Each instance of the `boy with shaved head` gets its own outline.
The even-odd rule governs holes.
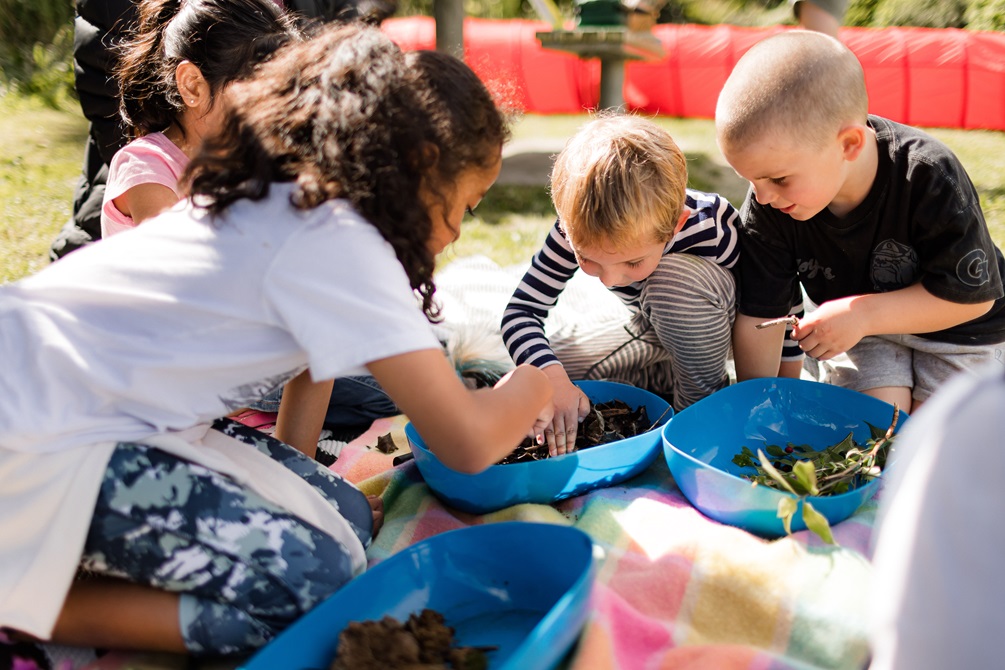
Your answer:
[[[822,380],[857,390],[914,410],[943,382],[958,370],[974,370],[1000,352],[995,345],[1005,340],[1005,302],[1002,284],[1005,260],[991,239],[974,186],[956,156],[942,143],[920,130],[869,114],[863,71],[854,54],[837,39],[815,32],[795,30],[774,35],[756,44],[740,59],[721,91],[716,110],[717,141],[726,161],[752,185],[741,210],[738,314],[733,338],[738,380],[769,376],[798,376],[802,365],[799,355],[782,357],[784,327],[755,328],[761,322],[790,314],[806,295],[815,307],[795,324],[790,335],[801,351],[818,360]]]

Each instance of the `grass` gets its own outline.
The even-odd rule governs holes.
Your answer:
[[[53,110],[29,98],[22,98],[9,94],[0,99],[0,284],[35,272],[48,263],[48,248],[59,229],[70,217],[73,191],[80,173],[87,128],[86,122],[76,110]]]
[[[87,125],[77,109],[54,110],[32,100],[10,94],[0,98],[0,284],[33,273],[48,263],[48,247],[70,214],[73,192],[80,170]],[[442,262],[474,254],[484,254],[504,266],[528,261],[542,241],[555,218],[545,186],[496,185],[477,209],[477,219],[465,223],[461,239],[445,253]],[[930,132],[950,146],[959,156],[978,189],[993,240],[1001,247],[1005,247],[1005,132],[934,129]],[[713,123],[709,120],[660,118],[660,122],[673,134],[688,158],[692,187],[719,192],[739,206],[747,187],[724,162],[715,144]],[[587,119],[585,115],[563,116],[525,116],[514,127],[514,142],[546,138],[551,147],[568,137]]]

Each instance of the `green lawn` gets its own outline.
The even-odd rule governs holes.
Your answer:
[[[0,284],[30,274],[46,264],[49,244],[70,214],[73,189],[79,174],[87,124],[76,109],[60,111],[49,109],[36,102],[9,96],[0,97]],[[542,240],[554,218],[545,186],[496,186],[477,210],[478,219],[466,223],[460,240],[445,255],[442,261],[473,254],[485,254],[503,266],[527,261]],[[954,149],[966,166],[979,191],[993,239],[1005,248],[1005,133],[935,129],[930,131]],[[747,187],[723,161],[715,145],[712,121],[700,119],[659,119],[671,131],[689,159],[692,186],[722,193],[738,206]],[[525,116],[514,125],[514,142],[541,138],[560,143],[588,118],[584,115],[568,116]]]
[[[15,279],[35,271],[48,262],[47,250],[56,233],[70,215],[73,190],[80,172],[87,125],[78,112],[51,110],[35,102],[8,95],[0,99],[0,283]]]

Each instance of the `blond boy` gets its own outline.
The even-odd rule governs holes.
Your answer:
[[[776,375],[798,376],[800,361],[779,362],[783,328],[754,328],[758,322],[786,315],[801,298],[800,287],[817,306],[793,328],[793,336],[801,350],[821,363],[822,379],[915,409],[944,381],[956,371],[975,369],[995,356],[995,344],[1005,340],[1005,304],[1001,280],[1005,261],[989,235],[975,189],[959,161],[946,146],[922,131],[867,114],[868,103],[862,67],[852,52],[836,39],[814,32],[796,30],[776,35],[757,43],[740,59],[720,94],[716,112],[717,139],[726,160],[752,185],[741,212],[740,240],[743,257],[734,344],[738,380]]]
[[[540,366],[553,382],[556,416],[545,434],[552,455],[573,450],[579,420],[587,414],[591,404],[570,379],[613,379],[651,390],[667,397],[678,411],[728,384],[726,368],[735,303],[735,282],[730,270],[737,262],[734,208],[720,196],[687,189],[686,159],[667,131],[649,119],[631,115],[601,117],[587,123],[569,141],[556,160],[551,179],[552,196],[559,218],[513,295],[502,318],[502,336],[514,361]],[[628,307],[632,316],[610,348],[586,347],[566,356],[557,355],[545,333],[545,318],[578,268],[598,279]]]

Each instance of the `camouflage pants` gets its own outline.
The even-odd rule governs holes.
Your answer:
[[[82,566],[90,571],[182,594],[180,601],[180,626],[187,648],[194,653],[231,653],[251,650],[261,645],[352,578],[349,551],[335,539],[223,475],[149,446],[121,442],[109,461],[82,556]],[[343,515],[366,547],[371,540],[372,512],[364,495],[348,483],[294,449],[270,437],[229,420],[219,420],[213,427],[263,452],[306,479]]]

